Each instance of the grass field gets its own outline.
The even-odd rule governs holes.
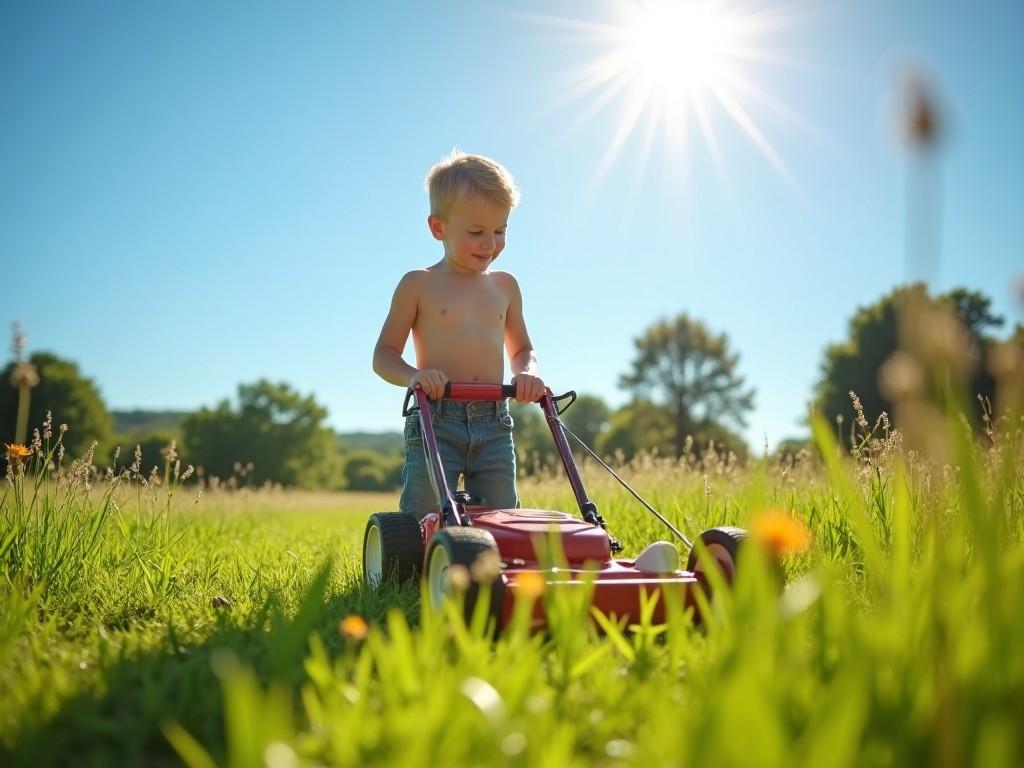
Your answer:
[[[114,483],[92,476],[86,463],[66,467],[60,480],[43,471],[39,453],[16,467],[3,492],[0,537],[0,763],[7,765],[361,765],[671,766],[707,764],[757,766],[1020,766],[1024,761],[1024,487],[1020,424],[986,441],[974,440],[952,419],[930,455],[908,453],[892,434],[861,442],[854,453],[838,450],[826,428],[817,432],[824,461],[752,462],[640,459],[622,471],[676,525],[691,533],[720,523],[757,527],[766,510],[784,510],[811,531],[810,550],[782,560],[788,586],[781,590],[760,545],[748,548],[733,593],[717,597],[702,627],[673,612],[667,625],[595,630],[584,600],[545,593],[551,630],[534,636],[518,624],[492,643],[480,626],[466,628],[455,605],[438,614],[423,607],[415,586],[368,591],[360,584],[360,547],[366,516],[395,506],[395,496],[264,492],[198,492],[167,471],[159,486],[131,472]],[[667,533],[624,491],[589,464],[584,473],[590,492],[629,555]],[[573,509],[568,485],[554,476],[523,481],[520,492],[528,506]]]

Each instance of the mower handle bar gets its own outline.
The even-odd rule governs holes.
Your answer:
[[[458,401],[496,401],[515,397],[516,388],[514,384],[507,384],[472,382],[448,382],[445,386],[443,398]],[[407,392],[403,408],[402,416],[406,416],[410,413],[409,405],[415,394],[414,389],[409,388]],[[417,390],[421,388],[417,384]]]
[[[441,512],[441,525],[471,525],[470,519],[447,485],[429,410],[429,399],[422,387],[418,385],[408,390],[403,408],[403,416],[408,416],[414,410],[419,410],[422,430],[422,438],[430,478]],[[605,528],[605,523],[597,511],[597,506],[588,498],[558,416],[576,400],[576,392],[572,391],[556,398],[547,387],[545,391],[538,402],[543,412],[582,515],[587,522]],[[447,399],[465,401],[496,401],[515,396],[515,384],[468,383],[448,382],[443,395]],[[613,551],[621,550],[621,545],[609,536]],[[408,403],[414,397],[417,405],[411,410]],[[559,402],[567,399],[568,403],[559,410]]]

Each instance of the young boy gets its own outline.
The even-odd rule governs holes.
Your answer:
[[[520,195],[509,172],[490,158],[454,152],[431,169],[426,178],[431,210],[426,222],[433,237],[444,245],[443,258],[431,267],[406,273],[398,285],[373,354],[373,370],[388,382],[404,387],[421,386],[431,400],[433,422],[448,485],[454,491],[461,473],[467,493],[489,506],[505,508],[518,507],[511,419],[506,402],[459,402],[442,399],[447,381],[504,383],[504,351],[508,353],[517,402],[534,402],[542,396],[546,387],[537,373],[537,362],[523,317],[522,299],[517,281],[510,273],[489,269],[504,248],[509,215]],[[431,486],[421,443],[420,420],[414,413],[405,423],[406,453],[400,509],[421,518],[438,503]],[[417,366],[410,366],[401,356],[411,331]]]

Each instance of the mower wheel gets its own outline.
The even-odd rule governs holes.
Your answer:
[[[731,584],[735,575],[738,555],[747,536],[747,530],[737,527],[723,526],[705,530],[700,536],[700,540],[717,563],[727,582]],[[689,553],[686,570],[697,573],[702,572],[703,568],[698,559],[696,548]]]
[[[423,561],[423,540],[418,520],[414,514],[400,512],[374,513],[369,519],[364,533],[363,554],[363,575],[365,583],[374,587],[391,578],[401,582],[418,579]]]
[[[452,567],[460,566],[465,580],[464,616],[468,622],[471,618],[482,586],[489,582],[491,586],[489,616],[495,619],[495,626],[500,617],[504,594],[504,583],[500,570],[500,562],[497,546],[491,532],[478,528],[448,526],[436,532],[430,542],[426,560],[428,591],[432,605],[436,608],[458,585],[453,583]]]

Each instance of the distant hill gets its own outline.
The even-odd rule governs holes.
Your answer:
[[[339,433],[338,438],[343,451],[368,450],[386,454],[397,454],[402,452],[404,443],[403,433],[397,432],[371,433],[365,432],[354,432],[352,433]]]
[[[178,432],[185,417],[190,413],[186,411],[163,411],[129,410],[127,411],[111,411],[115,433],[120,434],[144,435],[153,432]],[[404,438],[401,432],[345,432],[338,434],[339,443],[345,451],[369,450],[385,454],[393,454],[402,452]]]
[[[114,432],[120,434],[137,434],[157,431],[174,432],[179,430],[184,419],[190,413],[185,411],[155,411],[141,410],[119,411],[114,410],[111,414],[114,424]]]

